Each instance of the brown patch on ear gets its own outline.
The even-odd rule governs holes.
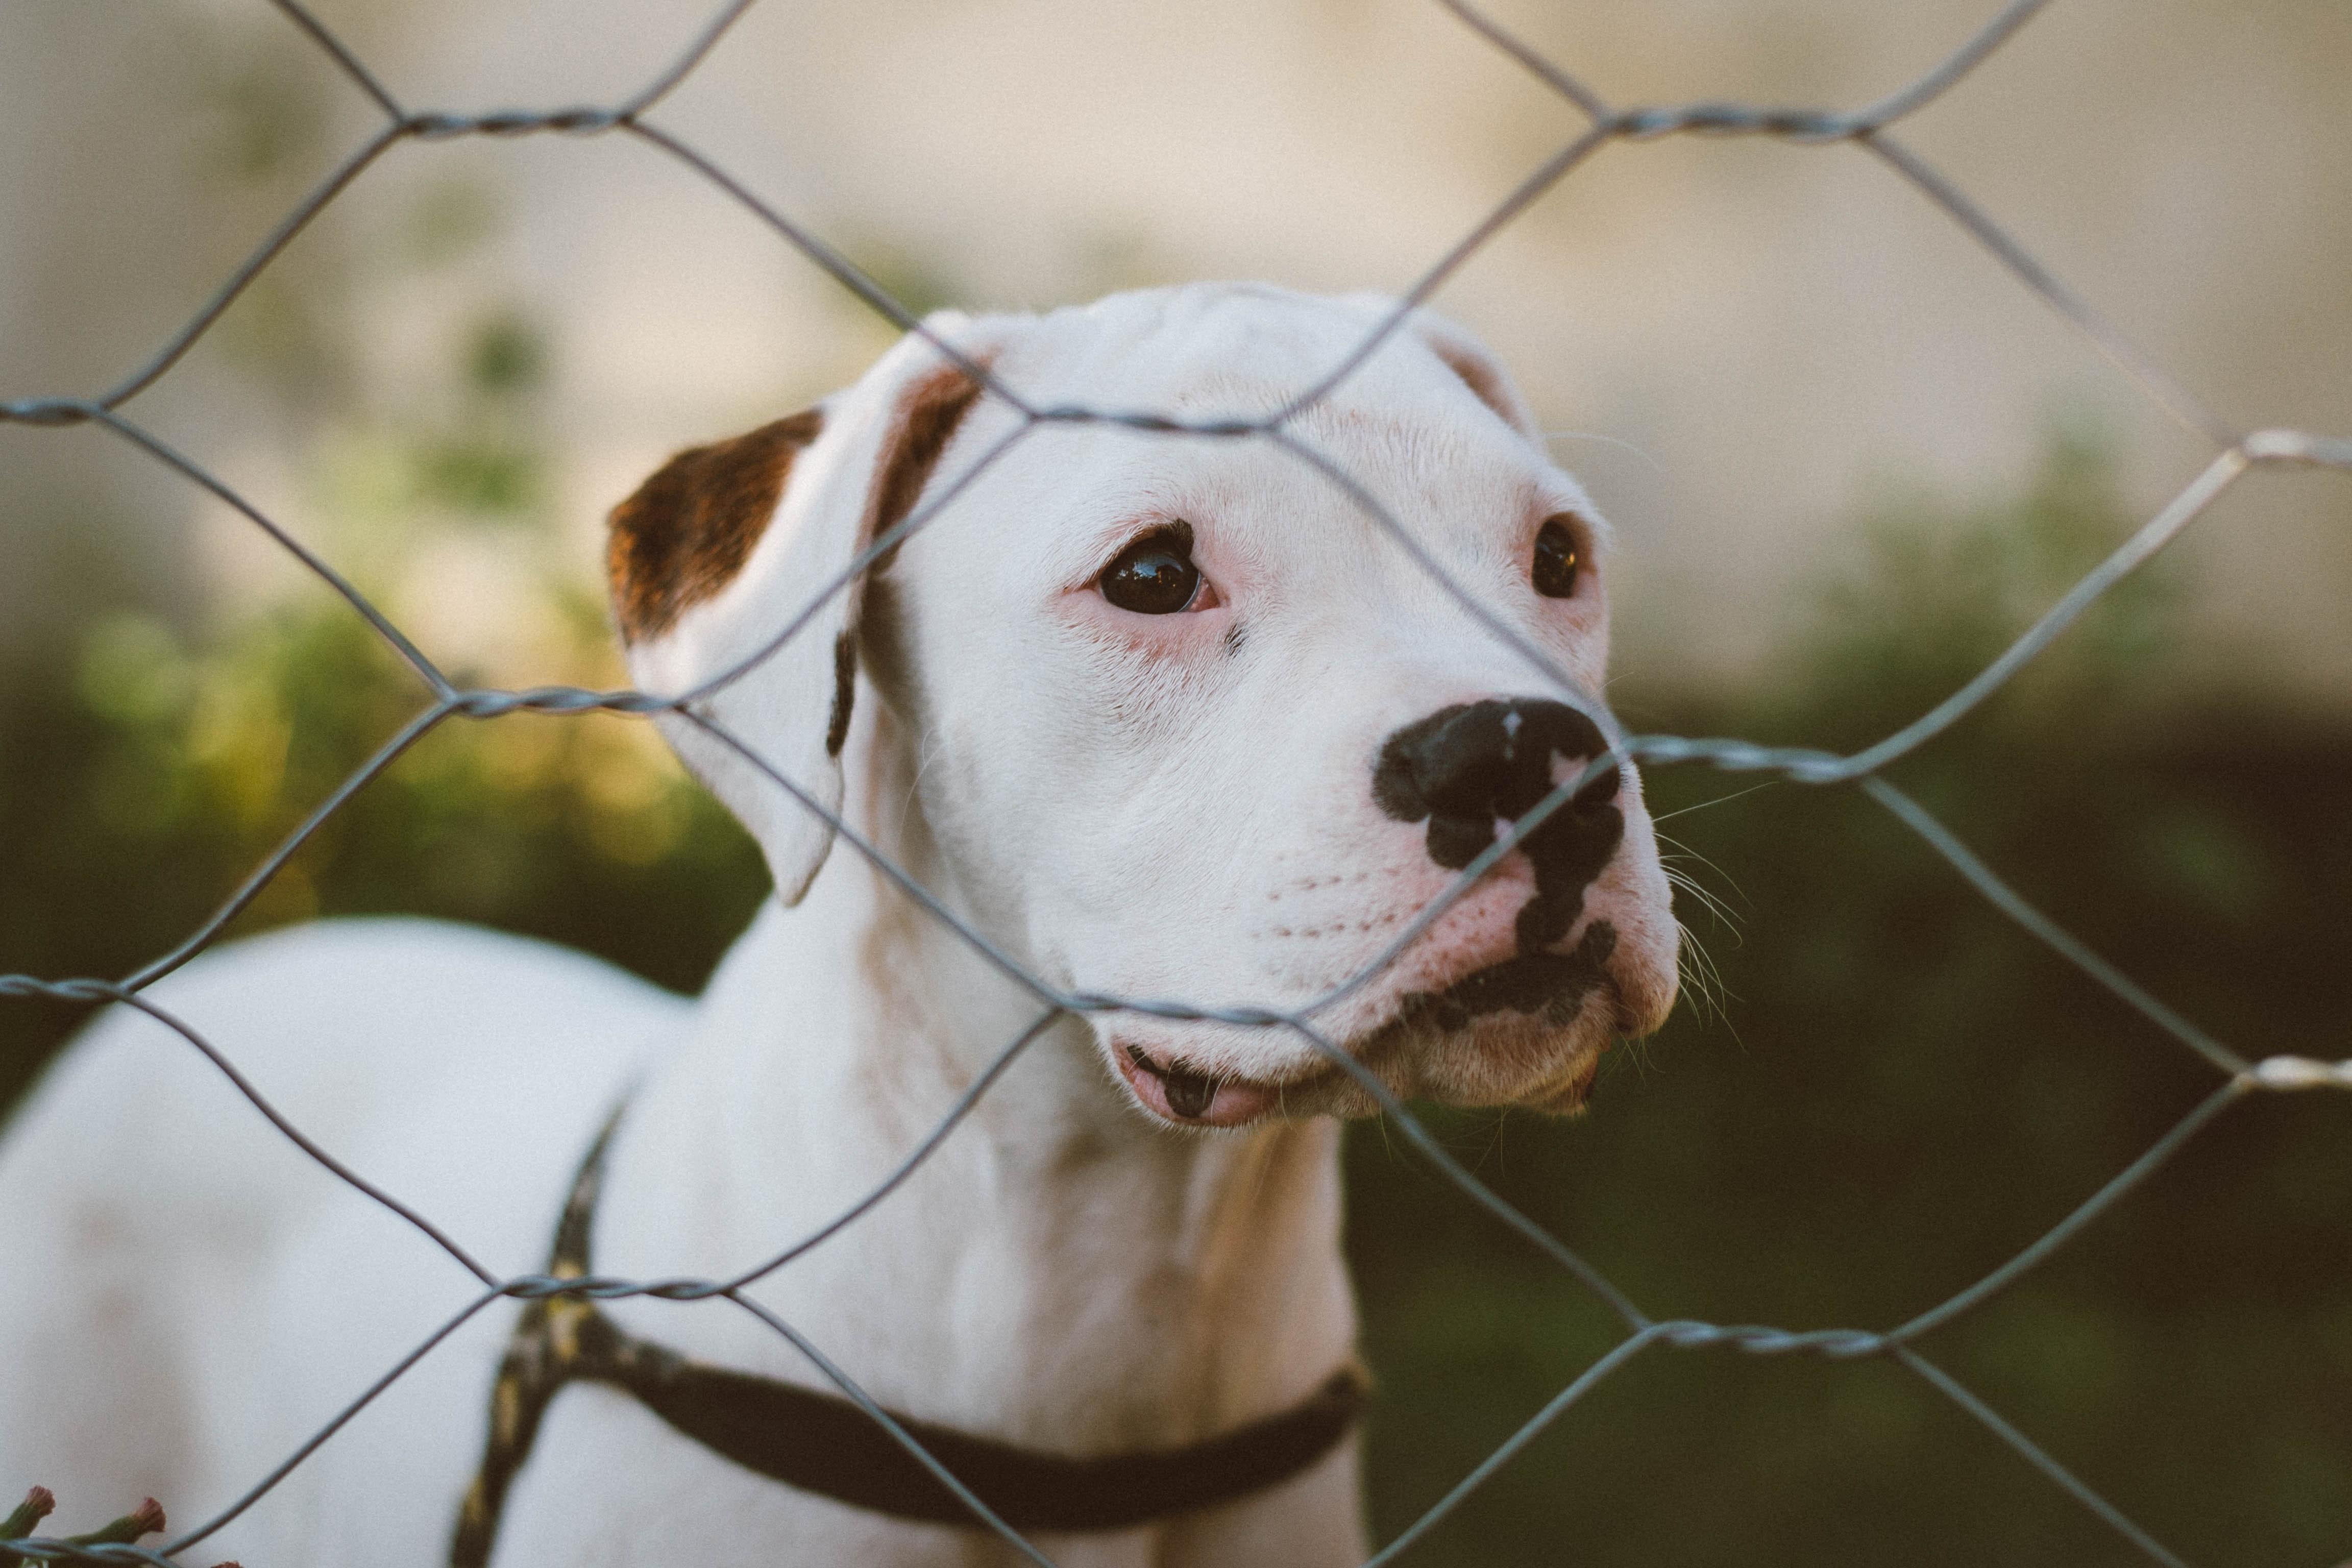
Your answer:
[[[1446,342],[1433,340],[1431,346],[1437,355],[1481,401],[1513,428],[1526,432],[1525,421],[1512,392],[1495,367],[1480,356]]]
[[[742,567],[773,514],[795,457],[823,430],[823,413],[814,407],[730,440],[678,453],[611,513],[606,565],[615,616],[625,642],[637,642],[667,632],[684,610],[719,593]]]
[[[884,449],[863,536],[869,543],[906,519],[918,501],[949,441],[982,389],[958,366],[948,363],[912,383],[899,399],[896,427]],[[877,560],[871,570],[881,571],[887,563]]]
[[[827,755],[838,757],[845,742],[853,710],[857,657],[856,634],[845,631],[835,639],[835,689],[825,740]]]
[[[949,442],[982,388],[957,365],[948,364],[912,383],[898,399],[895,426],[884,446],[861,538],[865,549],[911,513]],[[835,643],[835,687],[826,735],[826,752],[837,758],[845,743],[854,710],[858,626],[855,620]],[[866,570],[868,577],[887,570],[896,547],[877,558]]]

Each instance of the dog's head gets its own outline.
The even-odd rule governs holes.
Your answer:
[[[1097,995],[1312,1012],[1312,1022],[1400,1094],[1572,1110],[1612,1038],[1656,1027],[1675,994],[1676,924],[1633,768],[1601,770],[1407,942],[1398,942],[1484,849],[1598,754],[1607,631],[1603,526],[1576,483],[1549,460],[1505,372],[1460,330],[1421,313],[1285,428],[1332,471],[1261,437],[1201,437],[1049,419],[972,472],[1024,420],[917,336],[821,408],[674,459],[614,513],[610,557],[617,613],[642,687],[682,693],[761,651],[881,534],[925,506],[919,528],[702,708],[814,802],[841,807],[845,748],[896,744],[939,893],[1054,985]],[[933,317],[929,328],[1037,407],[1087,406],[1204,420],[1258,417],[1282,406],[1367,339],[1386,302],[1204,286],[1126,295],[1038,317]],[[1106,1065],[1141,1106],[1169,1121],[1228,1126],[1268,1115],[1368,1111],[1373,1100],[1294,1029],[1104,1010],[1089,1015]],[[663,719],[678,751],[758,837],[786,902],[806,890],[835,837],[822,817],[689,717]],[[1477,603],[1482,621],[1431,574],[1433,563]],[[1412,537],[1402,547],[1362,503],[1368,496]],[[852,726],[856,703],[878,699],[885,722]]]

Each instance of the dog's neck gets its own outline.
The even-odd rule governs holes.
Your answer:
[[[883,1400],[919,1415],[1059,1449],[1099,1449],[1185,1442],[1279,1408],[1307,1394],[1351,1352],[1354,1316],[1339,1248],[1339,1127],[1321,1121],[1205,1135],[1159,1127],[1122,1099],[1081,1020],[1064,1016],[1037,1036],[905,1185],[827,1242],[767,1278],[753,1291]],[[887,1178],[1045,1007],[844,843],[798,910],[768,906],[726,960],[698,1012],[694,1034],[655,1071],[624,1124],[598,1227],[598,1271],[714,1277],[744,1268],[810,1233]],[[731,1363],[817,1382],[795,1353],[747,1314],[638,1306],[640,1330]],[[953,888],[917,821],[864,808],[896,791],[897,769],[851,783],[852,816],[894,860],[953,900]]]

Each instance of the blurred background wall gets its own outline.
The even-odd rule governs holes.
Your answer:
[[[1617,705],[1640,727],[1854,747],[1943,698],[2210,457],[1940,214],[1855,150],[1685,139],[1605,150],[1483,250],[1437,300],[1499,347],[1622,535]],[[1612,1054],[1590,1117],[1436,1116],[1461,1157],[1662,1317],[1885,1328],[1994,1268],[2137,1155],[2214,1085],[2212,1070],[2020,933],[1865,800],[1679,768],[1650,775],[1694,952],[1685,1008],[1659,1037]],[[400,146],[331,206],[131,413],[323,551],[454,670],[497,683],[616,680],[595,574],[602,512],[670,450],[793,409],[856,374],[890,333],[782,243],[702,183],[623,138]],[[918,305],[1045,306],[1134,284],[1241,275],[1330,289],[1402,288],[1579,127],[1570,111],[1423,0],[1201,0],[1182,7],[1026,0],[762,1],[656,117]],[[2260,472],[1970,721],[1895,772],[2000,872],[2132,974],[2247,1053],[2342,1054],[2352,946],[2352,489],[2339,474]],[[103,432],[0,426],[0,973],[119,974],[180,940],[422,700],[351,616],[232,512]],[[2352,429],[2352,13],[2336,0],[2063,0],[1902,133],[2161,364],[2233,422]],[[2325,1565],[2352,1556],[2352,1153],[2337,1098],[2248,1103],[2019,1287],[1929,1339],[1927,1351],[2193,1563]],[[0,3],[0,396],[93,393],[138,365],[373,124],[368,104],[258,0]],[[1887,1367],[1711,1352],[1644,1358],[1582,1405],[1406,1558],[1410,1563],[2121,1563],[2143,1559],[1950,1406]],[[672,986],[697,986],[764,885],[749,844],[630,721],[525,717],[443,727],[339,814],[232,928],[393,910],[478,920],[585,946]],[[1370,1126],[1350,1134],[1351,1240],[1381,1393],[1368,1447],[1375,1523],[1399,1531],[1612,1342],[1608,1318]],[[1968,34],[1991,0],[1579,0],[1496,14],[1618,102],[1711,98],[1853,106],[1895,88]],[[460,110],[618,100],[693,34],[700,0],[319,5],[408,104]],[[68,1008],[0,1003],[0,1104],[77,1023]]]
[[[835,5],[762,3],[662,111],[662,121],[919,302],[1043,307],[1129,285],[1240,275],[1331,289],[1402,288],[1578,126],[1572,111],[1438,8],[1417,0],[1211,0],[1177,8],[1051,0]],[[2054,419],[2093,420],[2117,454],[2132,510],[2158,503],[2207,454],[1951,224],[1860,151],[1686,139],[1609,149],[1496,239],[1438,300],[1498,344],[1625,538],[1622,668],[1637,683],[1737,679],[1789,624],[1780,605],[1872,494],[1911,483],[1980,492],[2024,471]],[[636,145],[544,139],[399,148],[338,204],[143,411],[293,518],[320,429],[363,432],[421,384],[488,310],[509,310],[552,345],[544,420],[553,507],[588,556],[596,518],[668,448],[795,405],[847,379],[885,339],[873,317],[717,194]],[[1904,134],[2178,378],[2241,424],[2352,425],[2352,13],[2328,0],[2084,0],[2058,5]],[[81,391],[111,381],[176,325],[283,206],[363,134],[373,110],[267,8],[229,0],[108,7],[12,0],[0,83],[0,361],[10,393]],[[1982,0],[1666,0],[1633,4],[1500,5],[1497,16],[1622,103],[1706,98],[1852,106],[1920,71],[1985,16]],[[699,0],[579,0],[324,7],[407,102],[462,109],[609,100],[635,85],[701,20]],[[2340,705],[2352,663],[2352,500],[2321,477],[2261,475],[2187,541],[2213,676]],[[68,442],[3,433],[24,485],[3,500],[16,563],[0,598],[0,638],[37,636],[35,609],[89,591],[95,552],[133,590],[184,605],[257,564],[191,546],[223,531],[199,500],[95,436]]]

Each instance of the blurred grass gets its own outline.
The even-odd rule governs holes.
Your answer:
[[[1735,918],[1681,904],[1720,982],[1715,1008],[1685,1007],[1657,1039],[1614,1052],[1591,1114],[1573,1121],[1433,1110],[1433,1125],[1488,1182],[1597,1263],[1652,1313],[1801,1327],[1890,1327],[1997,1267],[2144,1149],[2217,1081],[2210,1068],[2010,926],[1914,837],[1861,796],[1686,768],[1654,773],[1648,789],[1678,866]],[[2200,1564],[2330,1563],[2352,1552],[2352,1149],[2340,1095],[2245,1104],[2035,1275],[1923,1348],[2161,1538]],[[1893,773],[2032,900],[2245,1052],[2345,1053],[2352,734],[2196,699],[2160,578],[2115,595],[2009,691]],[[146,616],[102,619],[58,664],[0,676],[0,972],[118,974],[175,942],[422,700],[421,689],[343,609],[277,606],[203,639]],[[1406,1559],[1413,1564],[2128,1563],[2130,1549],[1934,1393],[1894,1366],[1657,1351],[1593,1392]],[[696,987],[763,891],[750,842],[625,719],[521,717],[447,723],[352,799],[233,929],[316,916],[406,910],[476,921],[582,946],[676,988]],[[2096,443],[2063,436],[2021,496],[1979,507],[1893,496],[1865,522],[1866,564],[1823,587],[1818,629],[1747,695],[1635,693],[1624,705],[1636,728],[1855,746],[1947,695],[2127,526]],[[1350,1237],[1381,1394],[1369,1437],[1371,1508],[1384,1538],[1402,1528],[1612,1342],[1614,1325],[1571,1284],[1371,1127],[1349,1138]],[[492,411],[374,453],[386,510],[434,506],[477,532],[511,531],[542,497],[523,405],[544,355],[522,324],[494,315],[464,345],[467,376]],[[0,1003],[0,1097],[12,1096],[76,1020],[60,1005]],[[585,669],[604,637],[596,607],[557,592],[545,618]]]

